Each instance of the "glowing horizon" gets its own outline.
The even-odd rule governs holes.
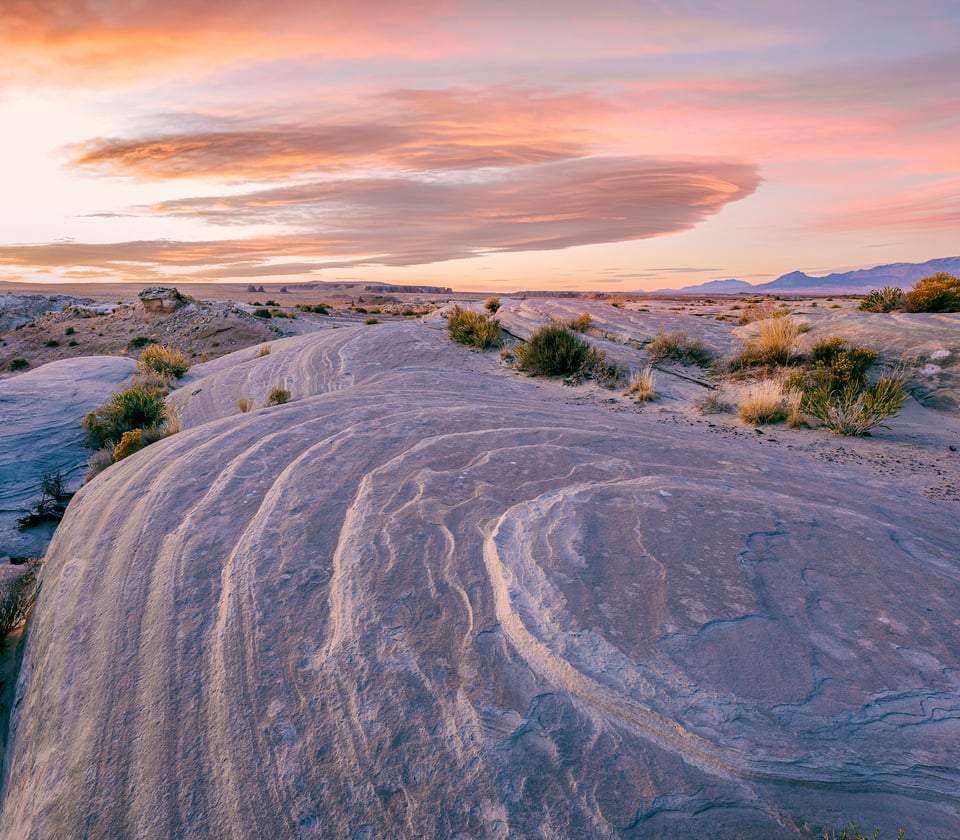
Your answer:
[[[171,1],[153,8],[123,0],[8,0],[0,13],[0,118],[4,127],[0,208],[0,280],[42,283],[102,281],[284,283],[342,281],[437,285],[480,291],[519,289],[646,290],[731,278],[760,283],[796,269],[815,274],[956,255],[960,212],[960,112],[960,7],[948,1],[847,3],[841,11],[821,1],[786,10],[745,2],[729,5],[596,0],[587,15],[577,3],[416,2],[272,0]]]

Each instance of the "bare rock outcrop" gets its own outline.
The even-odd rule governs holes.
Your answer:
[[[16,521],[27,513],[39,494],[43,475],[60,474],[69,489],[77,489],[85,472],[89,451],[84,448],[84,435],[80,424],[85,414],[105,402],[136,369],[133,359],[97,356],[65,360],[50,363],[0,382],[0,555],[41,556],[50,540],[50,527],[19,531]]]
[[[279,342],[268,357],[244,351],[208,364],[178,395],[186,429],[106,470],[76,496],[51,547],[25,651],[4,765],[0,835],[12,837],[683,837],[814,837],[847,821],[907,828],[909,834],[942,840],[960,835],[960,781],[955,762],[960,736],[960,586],[953,506],[920,496],[855,464],[826,463],[797,451],[665,422],[656,415],[571,403],[562,387],[503,373],[494,354],[472,354],[421,324],[401,323],[332,331]],[[295,398],[285,405],[238,413],[238,392],[269,383],[289,386]]]

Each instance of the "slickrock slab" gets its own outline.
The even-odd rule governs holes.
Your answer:
[[[84,435],[80,425],[84,415],[105,402],[137,368],[132,359],[98,356],[54,362],[0,382],[0,555],[41,556],[50,538],[49,531],[41,528],[26,532],[18,531],[17,519],[25,514],[38,496],[42,475],[60,472],[71,489],[76,489],[85,471],[89,451],[83,447]]]
[[[23,660],[4,771],[0,835],[14,837],[751,837],[817,836],[853,818],[933,840],[960,835],[960,620],[955,504],[926,498],[859,465],[819,461],[809,454],[659,421],[655,415],[566,403],[569,389],[499,372],[495,354],[473,354],[433,330],[411,323],[326,332],[275,344],[270,356],[217,360],[177,394],[187,428],[108,469],[78,494],[52,544]],[[286,405],[237,413],[237,393],[273,383],[288,385],[296,398]]]

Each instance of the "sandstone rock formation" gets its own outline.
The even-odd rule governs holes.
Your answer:
[[[138,296],[145,311],[155,313],[163,313],[168,314],[173,312],[186,302],[184,297],[175,287],[150,287],[142,290]]]
[[[21,838],[74,837],[818,837],[852,818],[934,840],[960,836],[960,625],[955,503],[923,498],[893,473],[813,457],[801,449],[670,420],[672,415],[576,400],[563,386],[506,373],[493,354],[472,353],[425,326],[409,322],[330,331],[276,342],[268,357],[247,349],[199,367],[176,396],[185,429],[108,469],[78,494],[53,542],[25,651],[4,765],[0,835]],[[237,412],[242,394],[261,404],[268,386],[290,388],[295,399],[283,406]]]

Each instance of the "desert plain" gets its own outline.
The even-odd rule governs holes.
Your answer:
[[[8,639],[0,837],[80,837],[544,837],[818,838],[849,823],[924,840],[960,837],[960,314],[860,313],[853,298],[790,298],[778,303],[805,325],[797,353],[832,335],[879,351],[878,366],[906,365],[911,396],[902,412],[864,437],[841,437],[825,429],[747,424],[732,413],[697,409],[710,393],[736,404],[750,380],[671,362],[656,365],[656,400],[643,403],[587,378],[541,378],[518,373],[496,351],[476,352],[450,340],[445,325],[451,303],[482,311],[484,295],[268,293],[293,319],[251,315],[255,295],[241,288],[183,289],[199,300],[170,313],[147,313],[128,288],[32,291],[88,297],[103,310],[62,307],[3,328],[0,363],[26,357],[30,367],[0,378],[1,551],[16,559],[45,553],[36,603],[24,630]],[[591,315],[586,338],[625,371],[648,365],[647,343],[659,333],[682,329],[723,360],[756,334],[757,323],[738,323],[746,299],[503,296],[497,316],[511,341],[528,339],[542,324]],[[111,466],[80,488],[88,455],[79,421],[134,374],[138,334],[184,349],[195,362],[170,396],[181,430]],[[57,529],[24,534],[15,525],[51,469],[79,488]],[[332,302],[330,315],[296,312],[294,303]],[[274,388],[289,390],[289,403],[266,405]]]

